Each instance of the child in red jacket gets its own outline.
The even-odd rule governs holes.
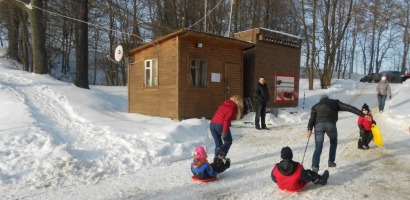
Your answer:
[[[360,138],[358,141],[358,149],[365,150],[370,149],[369,144],[373,137],[371,130],[372,126],[372,123],[376,123],[375,122],[371,113],[368,105],[365,103],[362,107],[362,111],[365,116],[364,117],[360,116],[358,118],[358,124],[360,131]]]
[[[278,187],[282,190],[286,191],[295,192],[301,190],[305,186],[306,186],[308,182],[312,182],[316,184],[326,185],[329,177],[329,173],[326,169],[323,175],[318,175],[318,173],[309,169],[305,170],[301,164],[292,160],[293,156],[292,150],[288,147],[284,147],[281,151],[281,157],[282,159],[280,163],[276,163],[271,173],[271,177],[273,181],[277,183]]]

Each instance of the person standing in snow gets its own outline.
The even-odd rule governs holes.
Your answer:
[[[379,112],[382,113],[384,110],[385,102],[387,98],[388,95],[391,100],[391,90],[388,81],[386,80],[386,76],[383,76],[379,82],[378,83],[376,88],[377,94],[378,104],[379,108]]]
[[[271,173],[271,177],[273,181],[277,183],[278,187],[282,190],[288,191],[295,192],[300,190],[307,185],[308,182],[312,182],[316,184],[326,185],[329,177],[329,173],[326,169],[322,176],[316,172],[308,169],[304,169],[302,164],[299,163],[292,160],[293,156],[293,153],[290,147],[287,146],[282,148],[281,152],[281,156],[282,160],[275,165]]]
[[[266,126],[265,120],[266,114],[266,105],[267,103],[270,99],[269,91],[267,86],[265,82],[265,78],[262,76],[260,76],[259,81],[256,85],[253,93],[255,105],[255,123],[256,129],[260,130],[264,129],[268,129]]]
[[[215,151],[214,164],[218,165],[222,165],[229,160],[226,157],[232,144],[232,136],[230,131],[231,121],[235,119],[240,119],[243,107],[243,98],[238,95],[233,95],[230,99],[225,101],[222,105],[219,106],[216,112],[212,118],[210,124],[210,130],[215,143]]]
[[[358,149],[366,150],[370,148],[369,145],[373,137],[371,130],[372,126],[372,123],[376,123],[375,122],[371,113],[368,105],[365,103],[362,107],[362,111],[365,116],[366,117],[359,116],[358,119],[358,126],[360,130],[360,138],[358,141]]]
[[[315,148],[314,153],[312,159],[312,170],[318,172],[320,162],[320,158],[322,151],[324,139],[324,134],[326,133],[330,140],[330,147],[329,152],[328,167],[336,167],[335,158],[336,158],[337,140],[337,129],[336,124],[338,120],[338,111],[347,111],[355,114],[359,116],[364,116],[364,114],[358,109],[350,105],[343,103],[338,100],[334,99],[329,99],[328,95],[322,95],[319,102],[312,107],[310,117],[307,128],[307,135],[309,138],[312,134],[313,127],[315,130]]]
[[[191,165],[191,171],[195,177],[202,180],[211,178],[216,177],[218,173],[212,169],[211,165],[208,163],[206,150],[204,146],[200,146],[196,147],[193,153],[194,157],[193,161]]]

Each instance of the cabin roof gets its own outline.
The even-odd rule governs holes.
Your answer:
[[[161,43],[170,39],[178,36],[183,37],[188,36],[198,37],[202,37],[208,40],[208,39],[213,40],[218,40],[235,44],[239,46],[244,49],[246,49],[250,48],[254,46],[254,44],[249,42],[244,41],[233,38],[230,38],[216,35],[200,32],[187,29],[180,29],[180,30],[158,38],[131,50],[126,53],[125,54],[126,57],[130,56],[130,55],[153,46],[156,46]]]

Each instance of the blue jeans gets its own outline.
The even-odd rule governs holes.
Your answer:
[[[229,150],[232,143],[232,138],[230,130],[228,129],[227,135],[222,141],[222,133],[223,125],[219,124],[216,124],[211,122],[210,125],[210,130],[215,143],[215,149],[214,154],[215,152],[215,158],[217,158],[219,153],[219,149],[224,153],[227,155]]]
[[[319,168],[320,160],[320,158],[322,151],[324,139],[325,132],[328,136],[330,140],[329,158],[328,160],[329,162],[333,162],[335,161],[337,145],[337,132],[336,123],[332,122],[323,122],[321,123],[317,123],[314,128],[315,134],[315,148],[312,160],[312,167],[314,167]]]
[[[385,101],[386,101],[387,95],[377,95],[379,110],[380,111],[384,111]]]

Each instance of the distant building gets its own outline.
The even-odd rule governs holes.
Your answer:
[[[257,28],[233,34],[235,38],[241,40],[250,42],[256,45],[252,48],[245,50],[244,61],[244,96],[252,99],[252,95],[255,84],[258,82],[260,76],[264,76],[271,96],[271,101],[266,105],[271,108],[290,107],[296,107],[298,104],[298,97],[300,73],[301,44],[302,40],[299,37],[285,33],[261,28]]]
[[[253,47],[253,44],[248,42],[184,29],[165,36],[130,51],[126,56],[130,58],[128,69],[128,108],[129,112],[164,117],[181,120],[182,119],[203,117],[210,118],[214,113],[219,105],[226,99],[233,95],[243,95],[243,60],[244,50]]]
[[[203,117],[211,118],[219,105],[233,95],[240,95],[248,98],[252,101],[252,91],[260,75],[265,76],[270,92],[272,101],[267,105],[272,108],[297,106],[298,98],[300,63],[300,53],[301,39],[291,35],[260,28],[234,34],[234,38],[229,38],[183,29],[160,38],[130,51],[125,56],[129,58],[128,75],[128,112],[171,118],[178,120]]]

